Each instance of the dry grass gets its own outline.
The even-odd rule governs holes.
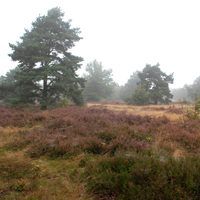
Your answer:
[[[23,152],[20,151],[16,152],[6,152],[2,155],[0,155],[0,165],[3,161],[7,170],[18,171],[17,168],[23,172],[19,171],[20,177],[15,178],[11,178],[3,180],[0,179],[0,199],[9,200],[13,199],[20,200],[24,199],[53,200],[64,200],[68,199],[73,200],[88,200],[92,199],[91,195],[87,194],[85,190],[84,184],[79,181],[78,178],[79,174],[76,174],[76,170],[81,159],[81,158],[74,160],[50,160],[42,158],[35,160],[28,158]],[[39,169],[39,173],[33,180],[31,176],[26,178],[26,174],[23,171],[27,166],[29,170],[31,165],[32,166],[37,169]],[[0,168],[2,171],[2,165]],[[9,174],[12,176],[12,173]],[[0,176],[1,178],[1,172]]]
[[[160,117],[165,116],[172,121],[181,119],[182,118],[184,113],[193,106],[189,105],[178,104],[164,105],[156,105],[138,106],[134,105],[118,104],[114,104],[94,103],[88,103],[87,106],[89,107],[93,107],[101,109],[109,109],[115,111],[121,112],[125,112],[129,114],[131,114],[145,116]]]
[[[92,196],[86,192],[84,185],[79,179],[80,174],[77,170],[82,156],[80,156],[70,159],[65,160],[65,159],[54,160],[48,159],[42,157],[37,159],[33,159],[26,155],[26,148],[16,148],[15,144],[22,144],[23,136],[30,131],[39,128],[38,124],[32,127],[21,127],[20,123],[20,127],[14,126],[10,126],[0,127],[0,171],[1,169],[0,178],[0,199],[5,200],[48,200],[67,200],[65,199],[74,200],[91,200]],[[26,172],[31,166],[39,170],[39,172],[36,177],[35,176],[33,180],[31,173],[27,178]],[[6,175],[11,177],[3,179],[1,178]],[[15,177],[15,174],[19,174],[19,177]],[[12,177],[12,173],[13,171],[14,177]]]

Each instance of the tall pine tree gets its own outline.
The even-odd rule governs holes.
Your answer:
[[[71,28],[71,21],[63,22],[63,17],[64,15],[59,8],[54,8],[48,11],[47,15],[39,16],[32,24],[31,30],[26,30],[20,41],[15,44],[9,44],[13,51],[9,56],[15,61],[18,61],[19,65],[18,66],[20,70],[18,73],[18,82],[25,83],[23,84],[29,83],[30,89],[23,95],[27,95],[27,100],[30,95],[40,102],[42,108],[46,109],[48,105],[54,104],[62,98],[66,97],[72,99],[77,104],[82,104],[82,90],[84,86],[84,79],[78,77],[76,71],[80,68],[82,59],[83,58],[72,55],[69,51],[81,38],[79,28]]]
[[[140,90],[139,88],[138,94],[140,94],[146,92],[145,96],[144,94],[145,99],[146,99],[148,95],[148,98],[149,103],[157,104],[160,103],[168,103],[170,102],[172,97],[173,97],[169,88],[169,84],[172,84],[174,79],[173,78],[173,73],[168,75],[162,71],[161,71],[159,63],[153,66],[147,64],[145,68],[144,68],[142,72],[138,72],[138,76],[140,80],[139,84]]]
[[[83,92],[85,100],[88,101],[99,101],[107,98],[111,96],[112,93],[115,86],[115,84],[112,78],[112,70],[109,70],[103,69],[102,63],[95,60],[94,61],[87,64],[86,70],[87,74],[85,76],[86,82],[84,92]]]

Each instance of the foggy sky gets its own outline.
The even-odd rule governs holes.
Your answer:
[[[61,8],[65,13],[65,20],[72,19],[72,27],[80,27],[82,39],[72,50],[74,54],[84,58],[83,66],[81,71],[83,71],[85,64],[95,59],[102,62],[104,68],[112,68],[115,82],[116,81],[120,84],[124,84],[132,73],[143,68],[147,64],[155,64],[159,61],[161,69],[165,72],[170,73],[174,72],[175,81],[173,87],[180,87],[187,83],[188,84],[192,83],[194,79],[200,75],[200,2],[197,0],[61,0],[28,0],[22,0],[14,1],[9,0],[1,2],[0,13],[1,30],[0,45],[0,75],[4,74],[8,71],[16,66],[16,63],[12,62],[8,56],[11,51],[9,47],[8,43],[15,43],[23,34],[25,28],[29,30],[32,22],[40,15],[46,14],[46,11],[57,6]]]

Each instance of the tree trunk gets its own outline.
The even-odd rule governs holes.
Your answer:
[[[43,80],[43,85],[42,100],[41,109],[46,110],[47,108],[48,103],[47,90],[47,76],[45,76]]]

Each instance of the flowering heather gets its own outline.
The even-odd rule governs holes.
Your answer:
[[[200,149],[200,131],[199,120],[189,120],[172,122],[165,117],[154,118],[149,116],[142,116],[130,114],[126,114],[125,112],[115,112],[107,109],[91,108],[82,108],[73,106],[63,109],[55,109],[43,112],[35,112],[33,113],[26,111],[10,110],[5,108],[1,109],[0,125],[3,126],[7,125],[12,126],[23,126],[23,124],[31,125],[38,124],[34,127],[23,137],[24,143],[28,144],[27,151],[31,156],[39,156],[44,155],[53,156],[76,155],[83,152],[98,154],[110,154],[114,155],[122,151],[132,151],[137,152],[155,149],[158,147],[168,153],[172,153],[178,148],[187,153],[199,153]]]
[[[21,192],[19,199],[29,199],[24,197],[29,193],[32,199],[43,199],[44,192],[51,200],[51,191],[57,191],[62,197],[53,196],[58,199],[66,199],[66,190],[63,192],[60,188],[65,188],[65,184],[61,184],[65,179],[70,180],[70,185],[81,186],[76,189],[84,188],[83,193],[88,197],[84,198],[89,200],[88,195],[93,199],[118,200],[147,199],[151,200],[170,199],[177,197],[177,199],[200,199],[200,179],[199,175],[200,163],[200,120],[197,118],[190,118],[186,117],[179,120],[173,121],[164,116],[160,117],[142,116],[96,107],[92,107],[88,108],[71,106],[66,108],[55,109],[44,111],[33,111],[5,108],[0,108],[0,124],[1,128],[0,143],[0,162],[5,166],[0,174],[0,180],[5,177],[4,172],[5,170],[7,185],[0,181],[0,196],[12,195]],[[25,166],[22,172],[23,175],[29,167],[29,160],[32,164],[33,170],[36,162],[44,174],[33,181],[28,176],[22,177],[22,181],[17,179],[8,179],[16,165]],[[22,155],[19,164],[5,155],[1,157],[5,151],[9,154],[13,154]],[[53,184],[53,188],[48,189],[43,183],[44,181],[48,184]],[[17,168],[14,172],[21,174],[21,169]],[[80,192],[74,192],[75,197],[70,199],[78,199],[76,195]],[[161,107],[158,111],[167,109]],[[170,112],[179,112],[172,109]],[[53,161],[53,165],[48,164]]]

